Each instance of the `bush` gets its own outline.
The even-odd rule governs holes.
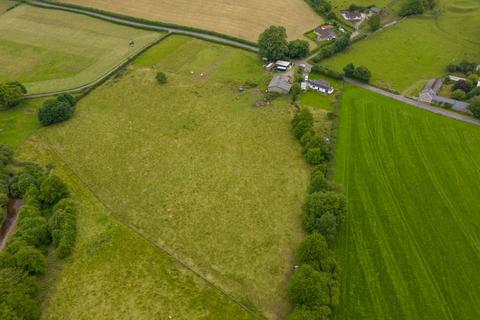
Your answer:
[[[167,78],[165,74],[166,73],[160,72],[159,71],[156,75],[156,79],[159,84],[163,84],[167,83]]]
[[[66,186],[57,176],[51,175],[44,180],[41,184],[40,189],[40,195],[42,203],[47,206],[52,206],[56,204],[60,200],[69,196],[69,192]]]
[[[23,98],[24,94],[27,92],[24,86],[17,82],[10,82],[8,83],[0,84],[0,110],[5,110],[9,109],[18,105]]]
[[[293,40],[288,43],[288,53],[290,58],[293,59],[306,58],[309,54],[309,44],[307,41],[303,40]]]
[[[458,89],[454,91],[453,91],[451,95],[452,98],[456,100],[461,100],[465,99],[466,95],[465,91],[461,90],[462,89]]]
[[[305,203],[304,224],[306,230],[310,233],[315,231],[320,232],[325,228],[330,227],[330,225],[322,226],[322,222],[323,224],[333,215],[336,227],[343,219],[346,212],[346,199],[342,194],[330,191],[326,192],[318,192],[308,195]],[[326,214],[332,215],[322,220],[320,219]]]
[[[416,14],[422,14],[425,10],[424,4],[423,4],[422,0],[409,0],[405,1],[400,10],[399,13],[400,16],[406,16]]]
[[[312,266],[305,264],[295,270],[288,283],[287,290],[288,296],[291,302],[298,305],[303,305],[312,309],[324,305],[328,305],[330,302],[328,286],[328,275],[315,270]]]
[[[341,73],[336,72],[326,67],[319,64],[315,64],[312,68],[312,71],[318,73],[335,79],[342,80],[343,78],[343,74]]]
[[[314,232],[306,237],[302,242],[297,252],[296,257],[298,264],[307,264],[313,267],[316,271],[331,272],[330,267],[331,261],[330,261],[332,254],[328,248],[327,243],[325,239],[320,233]]]
[[[293,311],[286,319],[289,320],[329,320],[331,315],[330,307],[326,306],[321,306],[317,308],[311,309],[304,306],[297,306]]]
[[[313,148],[309,148],[307,149],[305,155],[306,162],[312,165],[317,165],[325,161],[325,158],[323,154],[321,149],[317,147]]]
[[[43,106],[39,109],[38,116],[40,122],[42,126],[47,126],[64,121],[70,118],[73,114],[74,108],[70,106],[66,101],[60,101],[56,99],[51,99],[44,102]]]
[[[34,186],[37,182],[36,178],[27,172],[21,172],[15,176],[10,185],[9,190],[11,195],[15,198],[23,198],[27,190],[30,186]]]
[[[360,66],[356,68],[353,74],[353,76],[354,78],[364,82],[368,83],[371,77],[371,72],[364,66]]]
[[[381,22],[380,15],[378,14],[372,14],[367,21],[369,27],[371,31],[375,31],[379,29],[380,28]]]
[[[478,97],[474,97],[470,102],[470,104],[468,108],[476,118],[480,118],[480,96],[476,96]]]
[[[457,72],[463,73],[465,74],[470,73],[475,71],[477,64],[477,63],[470,61],[466,60],[462,60],[459,64],[449,64],[447,67],[447,71],[454,73]]]
[[[18,224],[17,231],[11,239],[17,241],[21,240],[26,242],[27,244],[35,247],[39,247],[48,245],[50,241],[50,237],[48,232],[46,219],[41,216],[30,216],[24,217],[22,216]]]
[[[0,270],[0,303],[3,307],[2,308],[11,311],[10,314],[14,313],[19,319],[26,320],[35,320],[40,318],[40,312],[34,298],[38,290],[37,283],[34,278],[30,276],[26,273],[14,268],[5,268]]]
[[[54,245],[58,247],[58,253],[59,258],[64,258],[69,255],[70,255],[74,248],[76,237],[76,220],[77,208],[75,203],[71,200],[67,199],[63,199],[53,208],[53,213],[48,222],[48,228],[52,236]]]
[[[77,101],[76,98],[71,95],[67,93],[65,93],[58,95],[57,98],[58,101],[67,103],[70,107],[74,107],[75,106]]]
[[[6,164],[10,163],[13,158],[13,150],[7,146],[3,145],[0,144],[0,162],[4,165],[8,165]]]
[[[461,90],[463,90],[465,94],[466,93],[470,91],[472,87],[472,84],[468,81],[462,80],[456,81],[452,88],[452,91]]]
[[[21,269],[31,275],[42,275],[46,273],[47,267],[47,261],[45,257],[39,250],[34,248],[30,246],[24,246],[15,253],[14,258],[16,267]]]
[[[299,94],[300,96],[301,90],[301,85],[298,83],[294,83],[291,90],[292,100],[293,102],[297,101]]]
[[[311,177],[310,182],[308,190],[309,193],[313,193],[323,191],[327,191],[329,188],[329,183],[324,174],[319,172],[320,173],[312,174]]]

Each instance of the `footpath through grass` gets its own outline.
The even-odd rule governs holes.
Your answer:
[[[161,246],[246,305],[272,318],[284,314],[288,306],[285,297],[286,281],[293,265],[293,252],[302,237],[300,213],[308,178],[308,169],[290,130],[290,121],[293,111],[286,98],[282,98],[263,108],[255,108],[255,102],[263,98],[263,91],[269,79],[255,54],[237,49],[181,36],[171,36],[143,55],[122,74],[94,91],[79,103],[74,117],[65,123],[43,131],[42,136],[86,182],[116,218],[130,225],[154,243]],[[156,71],[166,72],[168,84],[159,85],[155,79]],[[257,83],[260,87],[238,92],[246,81]]]
[[[29,93],[47,92],[68,89],[83,85],[95,80],[132,54],[158,38],[161,34],[118,25],[82,15],[56,10],[43,9],[26,5],[21,5],[1,15],[0,16],[0,82],[19,80],[26,85]],[[135,47],[128,46],[130,39],[135,41]]]
[[[322,62],[327,66],[337,70],[342,70],[345,65],[351,62],[357,65],[364,65],[372,71],[372,82],[401,91],[418,88],[418,81],[424,82],[429,79],[443,75],[446,66],[450,63],[467,59],[480,62],[480,38],[478,34],[480,27],[480,2],[476,0],[455,0],[450,2],[439,1],[437,11],[433,15],[410,17],[387,30],[375,34],[368,38],[353,45],[344,53],[338,54]]]
[[[336,177],[348,196],[349,210],[335,249],[342,269],[342,298],[335,319],[399,319],[480,319],[480,274],[477,269],[480,264],[480,206],[478,188],[480,177],[480,128],[423,111],[358,88],[349,88],[343,96],[336,164]]]

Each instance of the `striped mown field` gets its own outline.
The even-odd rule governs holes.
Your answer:
[[[65,0],[65,2],[100,9],[146,19],[189,26],[217,32],[253,41],[257,41],[259,34],[270,25],[283,25],[286,29],[290,39],[302,38],[302,34],[314,28],[322,23],[322,19],[302,0],[284,0],[280,3],[269,0],[258,1],[252,0],[237,1],[233,0],[179,0],[175,1],[167,0],[120,0],[116,1],[104,0]]]
[[[126,58],[139,50],[159,37],[159,33],[151,32],[118,25],[82,15],[55,10],[43,9],[26,5],[21,5],[7,12],[0,16],[0,82],[17,80],[25,83],[29,92],[34,93],[54,91],[73,88],[93,81],[114,67]],[[129,47],[129,39],[135,41],[135,47]]]
[[[480,128],[426,112],[357,88],[349,88],[343,97],[337,154],[336,179],[343,187],[349,199],[349,212],[335,248],[342,270],[342,298],[335,319],[399,319],[480,319],[480,281],[480,207],[478,187],[480,179]]]

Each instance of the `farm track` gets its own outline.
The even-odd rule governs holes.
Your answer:
[[[47,141],[46,145],[48,148],[68,169],[88,190],[94,197],[111,215],[116,222],[124,226],[133,232],[134,234],[148,242],[151,246],[161,253],[167,256],[184,268],[189,271],[202,280],[208,285],[218,291],[228,299],[234,303],[257,319],[265,319],[265,317],[249,308],[247,306],[213,282],[209,280],[200,273],[192,268],[188,264],[176,257],[176,255],[163,247],[157,244],[139,231],[132,225],[113,214],[113,209],[108,206],[104,201],[102,201],[90,186],[75,170],[59,152]]]
[[[185,30],[174,28],[157,26],[153,24],[141,23],[97,13],[91,12],[87,10],[77,9],[55,4],[46,3],[38,1],[32,1],[28,4],[35,6],[48,9],[61,10],[85,15],[111,22],[132,27],[157,31],[167,32],[167,34],[148,46],[143,50],[133,56],[126,59],[121,62],[116,66],[92,82],[73,88],[63,90],[46,92],[26,95],[25,97],[29,99],[52,96],[64,93],[77,93],[92,88],[106,80],[116,72],[130,63],[134,58],[145,50],[158,43],[171,34],[186,35],[205,40],[232,46],[251,51],[258,52],[258,48],[238,41],[223,38],[219,36],[212,35],[199,32]]]
[[[406,97],[383,90],[378,88],[349,78],[345,78],[345,81],[351,84],[368,90],[376,93],[396,100],[421,109],[450,118],[475,125],[480,127],[480,121],[472,117],[436,107],[425,104],[411,99]]]

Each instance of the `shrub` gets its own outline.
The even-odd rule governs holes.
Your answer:
[[[10,163],[13,158],[13,150],[7,146],[3,145],[0,144],[0,162],[4,165],[8,165],[6,164]]]
[[[456,81],[452,88],[452,91],[461,90],[463,90],[465,93],[470,91],[472,87],[472,84],[468,81],[462,80]]]
[[[56,99],[51,99],[44,102],[43,106],[39,109],[38,116],[40,122],[42,126],[47,126],[64,121],[70,118],[73,114],[74,109],[68,103],[64,101],[60,101]]]
[[[67,103],[70,107],[74,107],[75,106],[77,101],[75,97],[74,98],[71,94],[65,93],[58,95],[57,98],[58,101]]]
[[[159,71],[156,75],[156,79],[159,84],[163,84],[167,83],[167,78],[165,74],[166,73],[160,72]]]
[[[16,266],[31,275],[42,275],[46,273],[47,267],[47,261],[45,257],[39,250],[34,248],[30,246],[24,246],[15,253],[14,257]]]
[[[314,232],[306,237],[302,242],[297,252],[296,257],[298,264],[307,264],[313,267],[316,271],[330,272],[330,262],[329,260],[332,254],[328,248],[327,243],[325,239],[320,233]]]
[[[353,78],[355,69],[355,67],[352,63],[348,63],[343,69],[345,76]]]
[[[466,95],[465,91],[461,90],[462,89],[458,89],[454,91],[453,91],[451,95],[452,98],[456,100],[461,100],[465,99]]]
[[[356,68],[353,74],[353,76],[354,78],[364,82],[368,83],[371,77],[371,72],[364,66],[360,66]]]
[[[304,306],[297,306],[293,311],[286,319],[289,320],[329,320],[331,315],[330,307],[326,306],[321,306],[317,308],[312,309]]]
[[[293,40],[288,43],[288,49],[289,57],[293,59],[304,58],[308,56],[309,52],[309,44],[307,41],[303,40]]]
[[[23,198],[28,188],[33,185],[34,187],[37,182],[37,180],[32,175],[27,172],[21,172],[15,176],[11,183],[9,188],[10,192],[11,195],[15,198]]]
[[[424,4],[423,4],[422,0],[406,0],[400,9],[399,14],[401,16],[406,16],[416,14],[422,14],[425,10]]]
[[[25,273],[20,270],[12,268],[0,269],[0,304],[3,305],[3,308],[12,311],[17,315],[19,319],[26,320],[34,320],[39,319],[40,315],[39,309],[34,298],[38,290],[37,283],[34,278]]]
[[[336,72],[326,67],[319,64],[315,64],[312,68],[312,71],[335,79],[342,80],[343,78],[343,74],[341,73]]]
[[[36,247],[45,246],[50,242],[50,238],[47,227],[47,223],[45,218],[41,216],[29,216],[27,217],[21,217],[20,222],[19,220],[17,231],[14,235],[12,239],[16,241],[21,240],[25,241],[29,245]]]
[[[328,280],[328,275],[315,270],[312,266],[305,264],[295,270],[288,283],[287,290],[288,296],[291,302],[298,305],[304,305],[309,308],[313,308],[329,304],[330,301],[327,282]]]
[[[325,157],[323,156],[322,151],[320,148],[309,148],[308,150],[307,148],[305,155],[306,162],[312,165],[317,165],[325,161]]]
[[[474,97],[470,102],[470,104],[468,108],[476,118],[480,118],[480,96],[476,96],[478,97]]]
[[[292,97],[292,101],[294,102],[297,101],[299,94],[300,96],[301,90],[301,85],[298,83],[294,83],[291,90]]]
[[[4,110],[9,109],[18,105],[23,98],[24,94],[27,92],[24,86],[17,82],[10,82],[8,83],[0,84],[0,110]]]
[[[346,199],[342,194],[330,191],[326,192],[318,192],[308,195],[305,204],[304,225],[306,230],[311,233],[315,231],[321,232],[322,228],[321,224],[325,221],[325,217],[323,221],[319,219],[326,214],[331,214],[334,218],[337,226],[343,219],[346,212]]]
[[[374,15],[370,16],[367,22],[369,27],[371,31],[375,31],[379,29],[381,24],[380,14],[372,14]]]
[[[310,182],[308,190],[309,193],[313,193],[323,191],[327,191],[329,188],[329,183],[324,174],[319,172],[320,173],[312,174],[311,177]]]
[[[62,199],[54,208],[53,213],[48,222],[48,228],[52,235],[54,245],[58,247],[58,253],[59,258],[64,258],[69,255],[70,255],[74,247],[76,238],[76,220],[77,208],[75,203],[69,199]]]
[[[51,206],[56,204],[60,200],[69,196],[69,192],[66,186],[57,176],[51,175],[44,180],[41,184],[40,189],[40,195],[42,203],[47,206]]]

